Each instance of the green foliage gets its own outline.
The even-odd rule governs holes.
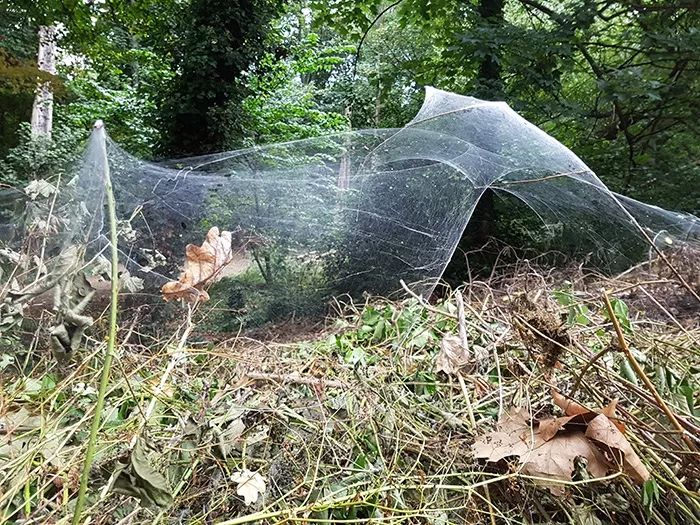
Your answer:
[[[0,183],[11,185],[16,185],[28,181],[38,179],[47,179],[54,180],[65,173],[70,164],[77,159],[79,152],[79,147],[86,134],[74,129],[64,126],[57,126],[51,138],[43,136],[34,136],[28,123],[22,123],[18,132],[20,139],[19,144],[10,150],[4,158],[0,160]]]
[[[272,53],[267,53],[260,62],[258,72],[252,74],[248,83],[248,88],[252,94],[243,103],[246,125],[244,134],[246,143],[251,145],[287,141],[317,136],[347,129],[347,122],[343,115],[336,112],[323,111],[317,101],[321,93],[316,78],[326,76],[345,60],[345,55],[353,48],[322,41],[317,33],[309,33],[289,44],[288,56],[281,60]]]
[[[503,98],[518,111],[577,152],[611,188],[661,205],[698,213],[699,189],[692,181],[698,177],[699,131],[695,125],[700,107],[697,70],[700,59],[700,12],[691,6],[670,3],[662,5],[604,4],[582,0],[551,1],[481,0],[476,2],[404,0],[387,12],[369,32],[364,42],[368,48],[374,34],[383,36],[378,42],[392,59],[385,61],[365,52],[352,85],[373,84],[372,72],[363,77],[363,63],[371,71],[383,62],[387,65],[381,77],[402,79],[397,83],[384,82],[379,100],[400,100],[416,83],[489,98]],[[383,5],[376,0],[344,1],[313,3],[319,21],[356,41],[366,32]],[[383,29],[398,26],[410,36],[396,54]],[[413,53],[415,43],[420,43],[419,52]]]
[[[632,331],[632,327],[631,322],[629,316],[629,308],[625,302],[620,299],[613,297],[609,299],[615,316],[620,325],[625,331],[630,332]],[[606,310],[604,313],[605,317],[609,319],[609,315]]]
[[[573,326],[577,325],[586,326],[591,323],[590,310],[585,304],[583,304],[575,297],[571,283],[567,283],[567,287],[553,292],[554,297],[560,305],[567,307],[568,311],[567,318],[567,326]]]
[[[111,55],[102,56],[100,62],[93,62],[91,67],[75,67],[70,70],[71,79],[66,83],[69,94],[66,102],[59,110],[58,120],[73,129],[82,130],[90,129],[93,123],[99,119],[103,120],[112,138],[131,153],[143,157],[152,155],[160,139],[160,131],[157,125],[157,100],[158,92],[163,90],[174,74],[170,70],[167,63],[151,51],[143,49],[134,49],[125,51],[117,51]],[[127,67],[138,70],[138,83],[128,76],[123,70]]]
[[[167,49],[172,55],[172,66],[177,75],[168,92],[164,93],[160,124],[165,131],[164,144],[165,150],[178,155],[202,153],[229,149],[242,135],[241,103],[250,92],[244,81],[244,73],[263,56],[265,49],[265,38],[272,20],[279,12],[281,3],[277,0],[238,0],[221,3],[213,0],[192,0],[179,7]]]
[[[654,511],[654,507],[660,502],[660,490],[658,484],[653,477],[644,483],[642,490],[642,503],[648,516]]]

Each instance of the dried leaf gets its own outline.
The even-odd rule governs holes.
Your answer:
[[[138,277],[131,275],[128,271],[124,271],[120,276],[120,282],[121,288],[130,293],[135,293],[143,290],[144,286],[144,280]]]
[[[497,425],[497,430],[486,435],[477,437],[472,447],[475,458],[484,459],[490,462],[496,462],[511,456],[521,456],[541,444],[541,439],[536,437],[530,422],[529,413],[524,409],[515,408],[504,415]]]
[[[639,483],[643,483],[651,477],[649,472],[631,446],[629,442],[615,424],[605,414],[601,414],[589,422],[585,436],[606,450],[612,452],[611,456],[621,457],[623,471],[633,479]]]
[[[441,371],[448,375],[453,375],[460,371],[460,369],[471,362],[469,349],[463,345],[459,337],[451,334],[446,334],[440,342],[440,351],[436,359],[436,371],[439,372]]]
[[[576,415],[590,413],[591,410],[578,403],[574,402],[575,401],[569,399],[554,389],[553,388],[551,393],[554,403],[562,409],[567,416],[574,416]]]
[[[50,183],[45,180],[41,179],[37,179],[29,183],[24,189],[25,194],[33,201],[39,198],[48,198],[56,192],[56,187]]]
[[[221,278],[223,269],[231,262],[233,256],[231,232],[226,231],[220,232],[217,227],[212,227],[208,232],[205,240],[201,246],[190,244],[186,246],[186,253],[185,268],[178,281],[172,281],[165,284],[161,290],[164,300],[168,301],[176,299],[182,299],[193,304],[198,301],[208,301],[209,295],[203,288]]]
[[[596,477],[604,476],[609,469],[609,465],[603,453],[580,431],[561,431],[568,423],[585,424],[585,419],[580,416],[569,416],[555,419],[540,421],[536,428],[531,424],[528,412],[523,409],[513,409],[497,424],[497,430],[489,434],[478,437],[472,447],[475,457],[485,459],[491,462],[496,462],[507,457],[517,457],[523,473],[540,478],[549,478],[555,480],[570,481],[575,469],[575,459],[580,456],[586,458],[589,472]],[[564,486],[540,480],[536,482],[547,487],[554,495],[563,494]]]
[[[266,487],[264,478],[259,473],[251,471],[247,469],[243,469],[243,470],[236,472],[231,476],[231,480],[238,484],[237,489],[237,494],[243,497],[246,505],[248,506],[257,502],[260,494],[264,494]]]
[[[595,477],[602,477],[608,472],[609,466],[602,452],[580,432],[564,432],[556,434],[556,437],[520,457],[522,465],[522,472],[532,476],[567,481],[571,481],[575,468],[574,460],[579,456],[587,458],[589,472]],[[560,484],[553,483],[549,484],[543,481],[537,481],[538,484],[545,485],[554,495],[562,495],[565,488]]]
[[[22,432],[41,428],[44,420],[41,415],[33,415],[23,406],[21,406],[18,411],[5,413],[0,419],[0,432],[3,434],[14,434],[18,432]]]
[[[131,453],[128,464],[119,463],[112,488],[114,492],[131,496],[138,498],[143,506],[151,506],[166,507],[172,503],[172,492],[166,479],[151,463],[158,458],[158,453],[150,447],[140,438]]]
[[[539,434],[544,441],[549,441],[576,416],[564,416],[564,417],[542,420],[539,421]]]

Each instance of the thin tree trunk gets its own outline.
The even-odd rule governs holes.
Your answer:
[[[51,137],[53,118],[53,89],[50,81],[42,81],[37,87],[37,89],[32,111],[31,124],[32,133],[36,136],[43,135]],[[56,26],[40,26],[39,31],[39,41],[38,66],[39,70],[54,75],[56,74]]]

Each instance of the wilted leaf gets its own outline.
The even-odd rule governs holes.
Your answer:
[[[144,287],[144,280],[138,277],[133,276],[132,277],[128,271],[124,271],[120,276],[120,281],[121,287],[125,290],[130,293],[135,293],[141,291]]]
[[[206,238],[201,247],[192,244],[186,245],[186,258],[184,271],[178,281],[172,281],[165,284],[161,290],[165,301],[181,299],[191,303],[209,300],[209,295],[203,288],[221,278],[223,269],[231,262],[233,256],[231,232],[226,231],[220,232],[217,227],[212,227],[207,234]]]
[[[227,458],[235,447],[237,441],[246,429],[245,425],[241,419],[237,419],[225,424],[220,427],[212,423],[212,432],[216,440],[216,445],[223,458]]]
[[[43,421],[43,417],[39,415],[33,415],[23,406],[16,411],[7,413],[0,418],[0,432],[10,434],[41,428]]]
[[[448,375],[454,375],[471,362],[469,349],[463,345],[459,337],[451,334],[446,334],[440,342],[440,351],[436,359],[436,371],[439,372],[441,371]]]
[[[259,473],[244,469],[243,470],[236,472],[231,476],[231,480],[238,484],[237,489],[237,494],[243,497],[246,505],[248,506],[257,502],[259,495],[264,493],[266,489],[265,480]]]
[[[540,419],[538,428],[539,434],[544,441],[549,441],[567,424],[576,416],[565,416],[551,419],[541,420]]]
[[[624,472],[628,474],[631,478],[640,483],[644,483],[651,477],[649,472],[631,446],[629,442],[615,424],[605,414],[601,414],[589,422],[585,436],[603,448],[610,451],[612,456],[622,460],[622,467]]]
[[[56,191],[56,187],[50,183],[45,180],[41,179],[37,179],[29,183],[24,189],[24,191],[31,200],[35,200],[40,197],[43,198],[48,198]]]
[[[114,492],[131,496],[138,498],[143,506],[151,506],[166,507],[172,503],[172,494],[166,478],[150,463],[158,457],[158,453],[147,446],[143,440],[139,439],[130,455],[129,464],[120,463],[117,468],[118,472],[112,488]]]
[[[602,477],[607,473],[609,466],[603,454],[581,432],[561,432],[552,439],[520,456],[523,473],[537,477],[550,478],[565,481],[571,481],[575,466],[574,461],[578,456],[586,458],[589,472],[595,477]],[[557,484],[548,484],[539,480],[538,483],[547,486],[552,494],[560,494],[564,493],[564,486]]]

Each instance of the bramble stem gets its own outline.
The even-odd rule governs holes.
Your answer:
[[[607,292],[603,289],[603,298],[607,312],[615,330],[620,346],[638,377],[642,379],[642,381],[655,399],[658,405],[667,417],[672,426],[679,432],[682,439],[687,444],[691,451],[697,450],[694,444],[687,436],[685,430],[678,420],[673,412],[661,397],[651,381],[637,360],[632,353],[626,340],[619,321],[615,314]]]

